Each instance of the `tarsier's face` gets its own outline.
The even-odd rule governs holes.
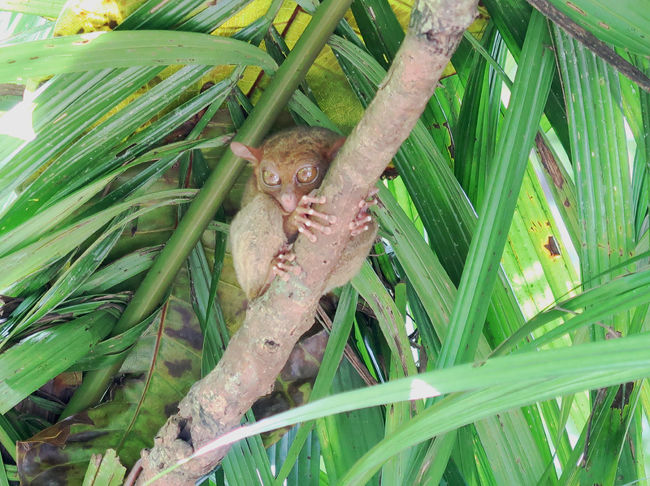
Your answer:
[[[320,186],[330,164],[345,138],[327,129],[319,127],[295,127],[273,135],[264,141],[261,147],[248,146],[236,141],[231,143],[231,149],[234,154],[249,161],[253,164],[257,188],[261,192],[271,195],[281,206],[286,215],[295,210],[301,198]]]
[[[308,194],[314,189],[320,186],[328,164],[318,156],[311,154],[311,156],[295,158],[290,162],[277,163],[273,160],[263,159],[257,171],[258,186],[260,190],[273,196],[281,206],[284,212],[291,213],[296,207],[302,195]]]

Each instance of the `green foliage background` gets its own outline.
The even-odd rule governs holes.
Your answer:
[[[311,396],[312,403],[256,423],[207,480],[219,484],[620,484],[646,482],[650,370],[648,228],[649,95],[522,0],[485,0],[479,19],[464,39],[415,129],[392,161],[399,176],[382,181],[377,215],[382,237],[360,274],[340,292],[334,325]],[[117,318],[226,146],[229,134],[240,127],[313,14],[316,3],[221,1],[213,5],[196,0],[108,4],[105,10],[83,8],[79,2],[0,1],[0,212],[0,443],[3,449],[0,485],[19,478],[36,485],[53,478],[80,484],[92,454],[113,448],[129,468],[192,383],[215,366],[245,307],[229,262],[225,237],[246,174],[220,189],[231,193],[187,261],[158,311],[131,329],[114,331]],[[348,132],[372,98],[402,40],[409,5],[378,0],[356,0],[275,125],[312,124]],[[643,0],[547,2],[605,43],[624,61],[648,75],[650,14]],[[75,398],[83,411],[64,421],[68,386],[84,376],[87,386],[103,370],[115,370],[110,393],[94,409],[104,390]],[[368,388],[341,354],[347,341],[379,385]],[[301,423],[266,450],[256,432]],[[104,467],[124,473],[113,461]]]

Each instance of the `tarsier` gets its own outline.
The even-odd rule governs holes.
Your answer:
[[[312,208],[312,204],[323,204],[326,198],[314,196],[329,166],[345,139],[334,132],[321,127],[296,127],[276,134],[266,139],[259,148],[252,147],[233,141],[230,146],[234,154],[251,162],[253,166],[253,173],[244,190],[241,209],[232,221],[230,234],[234,267],[240,284],[249,300],[262,295],[276,276],[287,280],[290,273],[300,274],[301,270],[295,263],[292,245],[300,232],[312,241],[316,241],[318,233],[329,234],[337,221],[336,216],[326,214]],[[367,210],[374,202],[374,190],[367,197],[359,201],[357,215],[349,226],[350,238],[338,263],[326,283],[325,292],[344,284],[358,272],[376,236],[377,226]]]

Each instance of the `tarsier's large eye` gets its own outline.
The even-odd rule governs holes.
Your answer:
[[[268,185],[271,186],[275,186],[280,184],[280,179],[279,175],[275,172],[265,169],[264,169],[262,173],[263,182]]]
[[[311,166],[306,166],[299,169],[296,175],[298,183],[309,183],[314,181],[318,175],[318,171],[317,167]]]

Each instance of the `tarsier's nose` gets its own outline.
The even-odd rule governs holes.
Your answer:
[[[280,197],[279,201],[282,207],[285,212],[290,213],[294,211],[297,206],[297,197],[295,194],[287,193],[282,193]]]

